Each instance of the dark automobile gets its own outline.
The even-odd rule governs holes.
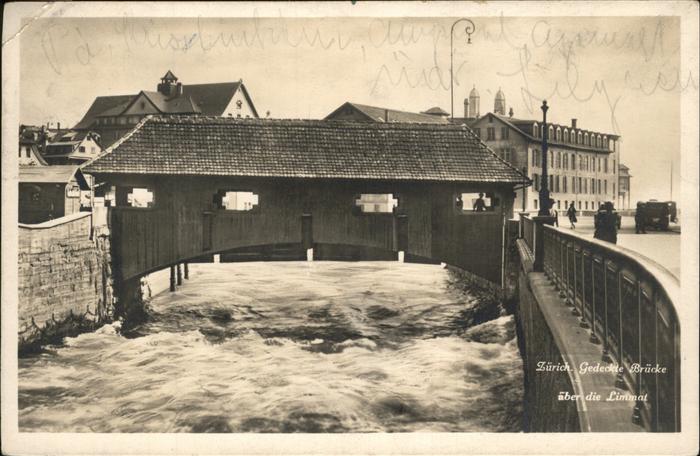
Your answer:
[[[650,200],[643,204],[644,210],[644,225],[648,227],[652,227],[658,230],[668,230],[669,222],[677,222],[677,211],[675,202]]]

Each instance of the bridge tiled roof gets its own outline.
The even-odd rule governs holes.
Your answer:
[[[97,158],[83,166],[85,172],[96,174],[150,174],[252,176],[268,177],[449,181],[503,183],[521,183],[530,181],[516,169],[498,157],[465,126],[445,124],[371,123],[318,120],[290,120],[244,119],[198,116],[149,116]]]

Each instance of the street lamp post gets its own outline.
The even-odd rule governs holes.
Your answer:
[[[543,103],[541,107],[543,113],[542,132],[542,181],[539,193],[540,203],[540,208],[538,214],[540,216],[550,216],[550,191],[548,187],[549,180],[548,175],[548,149],[547,136],[548,132],[547,123],[547,112],[548,108],[546,100],[543,100]]]
[[[468,22],[465,28],[465,32],[467,35],[467,43],[470,44],[471,42],[471,35],[475,30],[475,25],[470,19],[462,18],[457,20],[453,23],[451,27],[450,38],[450,78],[451,100],[451,118],[454,118],[454,91],[453,86],[454,82],[453,67],[453,46],[454,30],[456,25],[461,22]]]

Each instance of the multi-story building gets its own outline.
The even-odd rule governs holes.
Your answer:
[[[133,128],[146,115],[155,114],[198,115],[259,118],[258,114],[247,90],[241,80],[235,82],[183,85],[172,72],[168,71],[161,79],[156,91],[142,91],[135,95],[103,96],[96,98],[82,119],[74,128],[78,130],[89,130],[97,132],[100,136],[102,147],[106,148]]]
[[[631,198],[630,191],[631,188],[630,184],[630,180],[632,176],[629,173],[629,169],[625,164],[620,163],[618,168],[619,172],[618,177],[618,208],[623,209],[630,209],[631,205],[630,198]]]
[[[530,177],[534,186],[518,190],[514,208],[526,211],[536,211],[540,208],[539,193],[542,182],[542,139],[543,127],[548,131],[548,162],[549,188],[555,209],[565,210],[572,201],[580,212],[595,211],[605,201],[617,202],[618,188],[618,172],[620,148],[620,136],[581,129],[573,118],[570,125],[549,123],[545,126],[538,120],[516,119],[511,108],[508,116],[504,115],[506,105],[503,93],[499,90],[495,98],[494,112],[476,117],[471,116],[478,113],[478,95],[474,88],[469,100],[465,100],[465,118],[454,118],[453,122],[466,123],[483,142],[503,159]]]

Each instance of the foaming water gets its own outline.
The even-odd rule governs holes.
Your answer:
[[[63,345],[36,356],[20,359],[19,382],[19,426],[22,431],[65,432],[309,432],[520,431],[522,410],[522,362],[518,353],[512,316],[501,316],[474,326],[484,309],[474,298],[453,287],[448,271],[437,266],[381,262],[344,263],[326,262],[191,264],[191,279],[175,293],[162,293],[151,300],[149,322],[124,335],[116,323],[94,332],[67,339]]]

